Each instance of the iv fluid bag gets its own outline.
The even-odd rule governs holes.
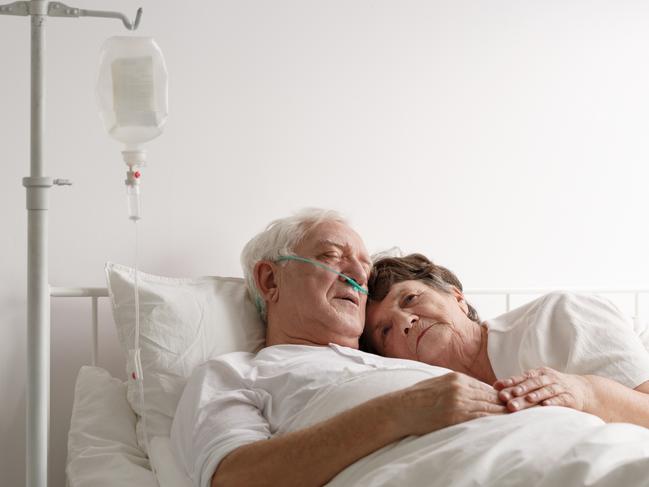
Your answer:
[[[127,149],[134,149],[161,134],[168,113],[168,102],[167,71],[162,53],[153,39],[148,37],[111,37],[102,46],[99,76],[97,86],[97,94],[101,117],[109,134],[115,139],[124,143]]]

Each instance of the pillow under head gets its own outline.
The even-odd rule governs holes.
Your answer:
[[[237,351],[257,352],[264,344],[264,327],[249,296],[243,279],[223,277],[169,278],[140,272],[138,274],[140,325],[140,343],[148,437],[169,436],[174,413],[187,379],[195,367],[222,354]],[[128,351],[134,348],[135,328],[134,268],[107,262],[105,269],[114,318],[120,343],[127,357]],[[128,375],[127,399],[138,416],[137,436],[140,447],[145,449],[138,384],[132,378],[134,364],[127,358],[126,370]]]

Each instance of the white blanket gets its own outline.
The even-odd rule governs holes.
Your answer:
[[[355,486],[437,486],[441,487],[486,486],[502,487],[509,486],[541,487],[578,486],[616,487],[649,486],[649,430],[629,424],[605,424],[599,418],[565,408],[551,407],[539,407],[504,416],[495,416],[467,422],[419,437],[411,437],[384,448],[348,467],[330,482],[330,487]],[[179,468],[172,456],[168,438],[157,438],[152,443],[152,461],[160,486],[189,487],[192,483]]]
[[[513,414],[483,418],[440,430],[420,437],[411,437],[384,448],[350,466],[333,479],[330,486],[477,486],[523,486],[528,487],[581,486],[616,487],[649,486],[649,429],[627,424],[605,424],[597,417],[565,408],[553,407],[538,407]]]

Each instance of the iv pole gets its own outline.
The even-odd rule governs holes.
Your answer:
[[[45,0],[29,0],[0,5],[0,15],[31,16],[31,69],[30,176],[22,179],[26,189],[28,218],[27,309],[27,385],[26,486],[31,487],[47,487],[49,434],[50,377],[50,291],[48,275],[48,190],[54,185],[70,185],[71,181],[63,179],[53,179],[44,175],[43,152],[44,106],[44,83],[45,23],[46,17],[79,17],[83,16],[121,19],[127,30],[136,30],[141,19],[142,9],[138,9],[135,20],[132,24],[125,15],[117,12],[86,10],[70,7],[60,2],[52,2]]]

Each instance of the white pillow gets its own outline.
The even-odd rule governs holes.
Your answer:
[[[243,279],[222,277],[170,278],[138,272],[140,323],[140,346],[143,371],[144,394],[148,439],[157,436],[170,436],[171,423],[186,381],[196,366],[222,354],[234,351],[258,351],[264,344],[264,327],[249,296]],[[134,272],[132,268],[108,262],[105,267],[109,293],[112,301],[113,315],[122,347],[128,357],[128,350],[133,349],[135,325]],[[135,367],[129,357],[126,366],[128,377],[128,401],[135,412],[141,416],[138,382],[131,379]],[[140,447],[145,450],[143,426],[139,416],[137,426],[137,436]]]
[[[66,470],[69,487],[111,487],[117,485],[136,485],[144,487],[158,487],[145,453],[138,447],[135,431],[136,416],[126,400],[126,384],[110,376],[108,372],[98,367],[85,366],[80,369],[76,382],[74,401],[68,440],[68,458]]]

